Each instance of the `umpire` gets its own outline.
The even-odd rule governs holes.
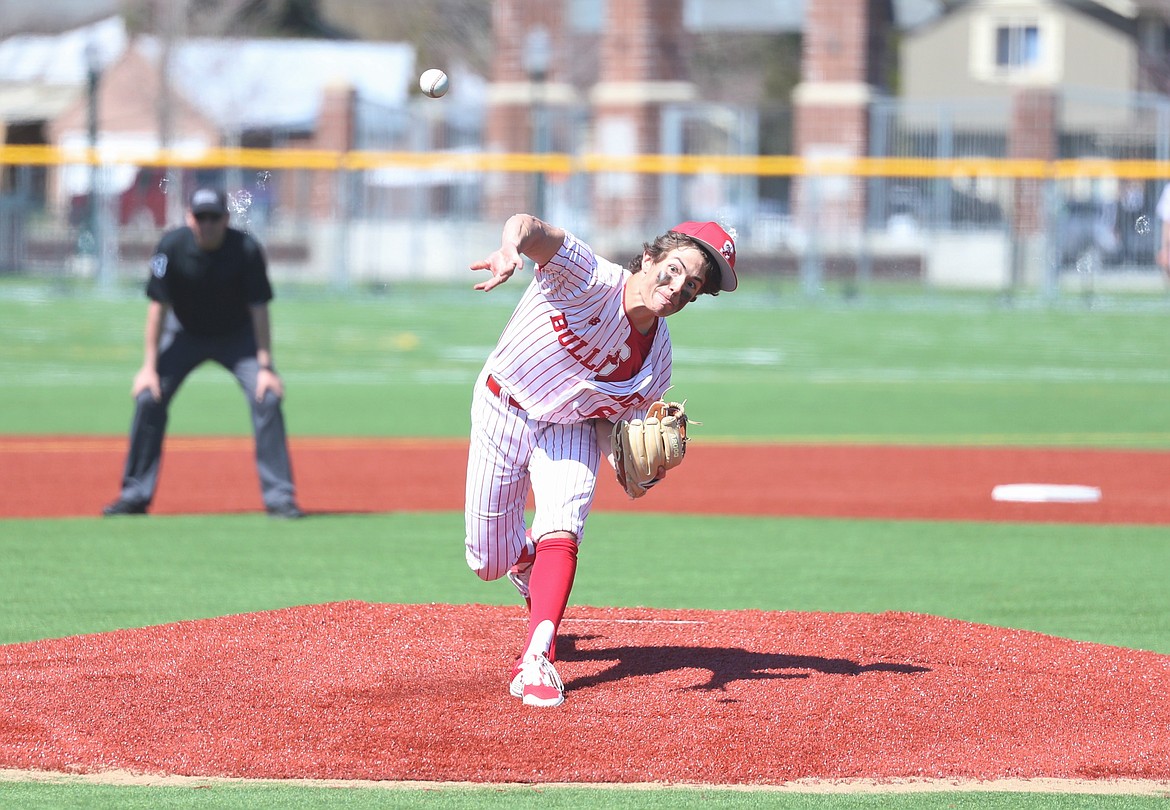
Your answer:
[[[146,514],[155,493],[170,402],[186,377],[203,362],[213,360],[233,373],[251,405],[256,460],[263,500],[270,517],[297,518],[305,516],[296,501],[282,408],[283,384],[273,364],[268,303],[274,297],[262,248],[250,234],[230,227],[226,193],[220,188],[200,187],[190,197],[185,226],[165,232],[150,262],[144,362],[133,381],[134,412],[120,498],[103,508],[104,516]]]

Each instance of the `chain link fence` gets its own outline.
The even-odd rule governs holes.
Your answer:
[[[82,154],[24,147],[0,149],[0,273],[94,278],[116,284],[139,279],[162,229],[180,224],[185,196],[197,182],[219,182],[229,190],[233,224],[255,233],[266,246],[275,277],[345,287],[410,279],[463,279],[468,262],[495,246],[502,221],[492,213],[492,201],[507,184],[522,189],[526,208],[585,237],[617,260],[640,249],[640,241],[614,242],[598,224],[596,187],[603,177],[641,173],[653,176],[655,194],[631,230],[646,239],[681,220],[711,218],[737,230],[744,276],[799,277],[810,294],[835,277],[859,289],[885,276],[932,286],[1058,291],[1091,275],[1095,282],[1161,289],[1155,257],[1161,226],[1154,209],[1170,173],[1170,101],[1160,97],[1099,98],[1070,94],[1060,100],[1060,116],[1049,161],[1022,161],[1012,158],[1012,122],[1011,103],[989,101],[918,105],[885,98],[870,105],[868,157],[816,163],[793,156],[793,109],[693,103],[664,106],[658,124],[659,154],[617,158],[597,153],[588,108],[561,105],[540,110],[533,154],[501,155],[485,151],[483,112],[423,104],[394,109],[359,106],[354,151],[340,154],[300,151],[290,146],[267,150],[221,150],[200,157],[102,154],[92,163]],[[1021,184],[1042,189],[1038,231],[1021,229]],[[862,196],[858,221],[841,224],[842,194]],[[808,182],[809,194],[794,195],[797,183]]]

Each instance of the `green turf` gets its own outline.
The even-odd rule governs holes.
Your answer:
[[[1164,407],[1170,380],[1170,308],[1159,298],[1137,299],[1098,309],[1069,303],[1058,306],[1008,306],[994,296],[952,295],[851,303],[835,300],[811,304],[747,282],[741,292],[701,300],[669,324],[676,343],[675,391],[704,423],[698,436],[749,439],[1170,447],[1170,408]],[[287,415],[292,435],[464,436],[471,384],[509,315],[523,285],[484,294],[463,286],[395,286],[377,295],[337,295],[295,288],[279,290],[273,313],[277,360],[288,388]],[[0,282],[0,375],[0,432],[118,434],[128,429],[130,382],[142,356],[143,298],[128,291],[107,297],[76,288],[64,296],[40,286]],[[173,408],[171,431],[183,434],[247,434],[248,414],[232,379],[210,365],[195,372]]]
[[[481,808],[506,808],[510,810],[600,808],[607,810],[689,810],[699,808],[806,810],[874,810],[895,807],[903,810],[1142,810],[1166,807],[1167,798],[1148,796],[1112,796],[1008,793],[983,791],[913,794],[834,795],[706,789],[644,790],[557,787],[435,788],[422,791],[407,791],[394,788],[305,788],[211,784],[189,787],[92,786],[11,784],[0,783],[0,805],[25,808],[85,807],[94,810],[154,810],[158,808],[329,808],[429,808],[433,810],[477,810]]]
[[[573,604],[691,608],[869,612],[912,611],[1170,654],[1170,590],[1164,587],[1170,559],[1167,529],[1160,527],[1024,525],[1019,524],[744,518],[597,513],[590,520],[573,595]],[[0,521],[0,558],[4,563],[7,587],[0,603],[0,642],[13,642],[348,599],[392,603],[515,603],[515,594],[508,582],[483,583],[470,573],[463,560],[461,516],[450,512],[361,516],[314,516],[298,522],[275,521],[259,515]]]

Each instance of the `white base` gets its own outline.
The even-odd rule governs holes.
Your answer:
[[[1100,488],[1091,486],[1030,483],[996,485],[992,491],[992,499],[998,501],[1040,503],[1090,503],[1099,501],[1101,497]]]

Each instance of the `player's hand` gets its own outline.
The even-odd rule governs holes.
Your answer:
[[[262,402],[266,392],[271,391],[279,399],[283,399],[284,393],[282,380],[274,370],[261,368],[258,373],[255,398],[257,402]]]
[[[486,292],[507,281],[519,269],[523,266],[523,260],[514,247],[502,247],[489,255],[486,259],[475,262],[470,265],[470,270],[489,270],[492,274],[491,278],[475,285],[474,289]]]
[[[132,384],[131,395],[135,400],[141,392],[149,390],[155,402],[161,402],[161,387],[157,371],[153,366],[147,365],[142,367],[136,374]]]

